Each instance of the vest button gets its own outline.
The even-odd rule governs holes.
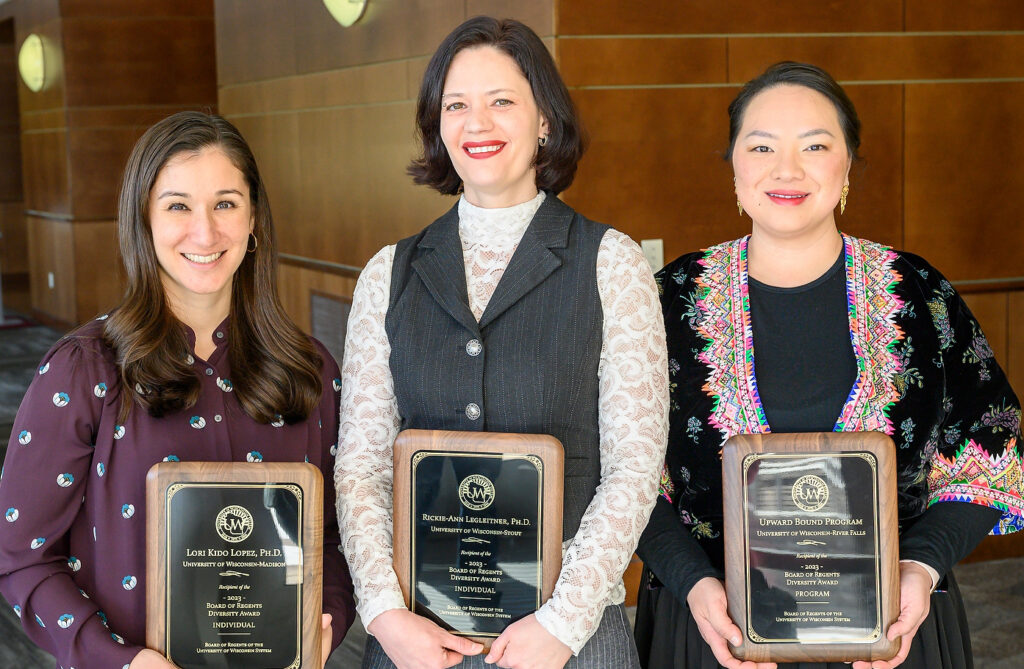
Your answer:
[[[480,341],[476,339],[471,339],[466,345],[465,350],[468,355],[474,357],[478,356],[482,351],[482,345]]]
[[[481,413],[480,407],[475,403],[469,403],[465,409],[465,413],[467,417],[471,420],[476,420],[480,417]]]

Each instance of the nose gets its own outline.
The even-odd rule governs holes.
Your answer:
[[[190,225],[189,236],[194,243],[206,250],[216,241],[216,224],[214,219],[213,212],[205,207],[197,207],[194,211]]]
[[[493,126],[493,122],[489,110],[486,105],[473,105],[470,110],[464,127],[467,132],[479,133],[489,131]]]
[[[772,178],[783,181],[798,180],[804,178],[804,173],[798,152],[789,150],[783,150],[776,153],[777,158],[772,171]]]

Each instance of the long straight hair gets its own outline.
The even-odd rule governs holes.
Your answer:
[[[233,278],[228,331],[232,390],[246,413],[260,423],[281,419],[291,424],[309,416],[321,397],[321,358],[310,340],[285,313],[277,293],[277,246],[267,194],[251,150],[237,129],[223,117],[196,112],[179,112],[159,122],[147,130],[135,145],[126,167],[120,192],[117,224],[120,248],[127,280],[126,295],[104,324],[104,341],[115,351],[121,386],[121,423],[136,403],[156,418],[195,405],[200,392],[200,380],[191,363],[189,344],[184,326],[171,310],[161,280],[149,218],[150,194],[158,175],[169,160],[182,153],[193,154],[211,146],[223,152],[244,177],[249,188],[257,247],[254,252],[246,253]]]

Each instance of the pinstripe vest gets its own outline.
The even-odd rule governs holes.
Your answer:
[[[391,348],[390,363],[402,428],[550,434],[560,440],[565,450],[563,537],[573,538],[600,479],[598,411],[598,369],[602,340],[603,316],[596,279],[596,262],[600,242],[608,227],[585,219],[555,197],[549,194],[534,216],[478,323],[469,308],[456,206],[417,235],[398,242],[393,264],[390,301],[385,324]]]

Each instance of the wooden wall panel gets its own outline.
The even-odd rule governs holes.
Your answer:
[[[584,0],[558,0],[557,5],[557,22],[559,33],[566,35],[620,35],[738,33],[858,32],[897,31],[903,28],[903,3],[890,0],[864,0],[850,3],[824,2],[817,0],[789,0],[783,3],[766,3],[759,0],[733,0],[726,9],[721,3],[672,0],[646,0],[642,3],[603,3]]]
[[[146,0],[142,2],[135,0],[103,0],[99,3],[95,0],[60,0],[60,10],[63,17],[122,18],[126,16],[139,17],[156,17],[172,19],[180,17],[191,17],[198,16],[211,18],[213,10],[213,0]]]
[[[378,107],[358,107],[304,113],[299,118],[299,144],[303,149],[303,164],[300,181],[304,195],[282,250],[300,255],[361,267],[381,247],[418,231],[454,204],[454,198],[444,198],[426,187],[415,186],[404,170],[418,149],[412,134],[413,103],[409,102]]]
[[[75,280],[81,285],[89,286],[89,290],[75,290],[75,315],[72,322],[83,322],[108,311],[120,301],[124,288],[115,221],[104,221],[87,223],[77,223],[72,226],[73,231]]]
[[[1024,136],[1012,129],[1024,126],[1024,82],[994,83],[908,85],[906,89],[905,228],[907,248],[923,255],[953,280],[1022,276],[1021,250],[1024,246],[1024,226],[1020,225],[1019,193],[1024,192]]]
[[[27,220],[32,307],[68,324],[76,323],[75,272],[75,259],[72,223],[29,216]],[[52,272],[53,288],[49,288],[49,276]]]
[[[642,37],[636,38],[580,39],[565,38],[558,41],[559,67],[563,77],[575,86],[596,86],[690,84],[713,83],[727,80],[727,40],[723,38],[701,38]]]
[[[307,332],[312,332],[311,313],[311,290],[338,297],[350,299],[355,289],[356,279],[281,263],[279,270],[279,290],[283,306],[298,326]]]
[[[0,202],[22,199],[19,111],[17,98],[18,82],[17,53],[12,20],[0,20]]]
[[[215,30],[218,86],[247,81],[287,76],[296,73],[294,32],[300,11],[307,11],[314,3],[254,2],[250,0],[215,0]],[[322,3],[315,3],[323,9]]]
[[[1007,374],[1011,384],[1019,398],[1024,398],[1024,291],[1017,291],[1010,294],[1008,298],[1009,305],[1008,310],[1008,360],[1006,366]]]
[[[552,0],[466,0],[466,10],[465,14],[467,18],[480,15],[492,16],[498,18],[514,18],[527,25],[542,37],[553,35],[555,31],[555,11]]]
[[[839,81],[868,81],[958,79],[1024,77],[1024,35],[888,35],[829,36],[741,37],[729,39],[729,72],[731,81],[744,82],[757,76],[769,65],[780,60],[790,60],[813,63],[824,68]]]
[[[70,193],[73,215],[78,221],[116,218],[118,196],[125,163],[135,142],[144,131],[142,127],[123,126],[119,127],[75,127],[68,131],[68,158],[70,169]]]
[[[566,193],[564,199],[589,217],[614,226],[636,239],[665,238],[665,261],[686,252],[749,232],[749,219],[737,216],[731,168],[722,158],[727,145],[726,107],[736,91],[729,88],[641,89],[577,90],[572,93],[591,136],[591,145],[581,164],[574,184]]]
[[[54,130],[22,131],[21,148],[23,172],[22,176],[26,209],[66,217],[71,215],[67,153],[67,129]]]
[[[215,50],[212,17],[186,17],[176,16],[149,18],[123,15],[114,20],[107,18],[63,18],[67,101],[68,106],[108,106],[190,104],[209,104],[217,98],[213,66]]]
[[[23,212],[23,203],[19,201],[0,202],[0,259],[0,270],[4,275],[28,272],[28,252],[26,223]]]
[[[977,31],[985,30],[996,31],[1024,30],[1024,13],[1019,0],[971,0],[969,5],[948,0],[939,2],[935,0],[902,0],[905,7],[905,29],[909,31],[938,31],[942,30],[959,31]]]

